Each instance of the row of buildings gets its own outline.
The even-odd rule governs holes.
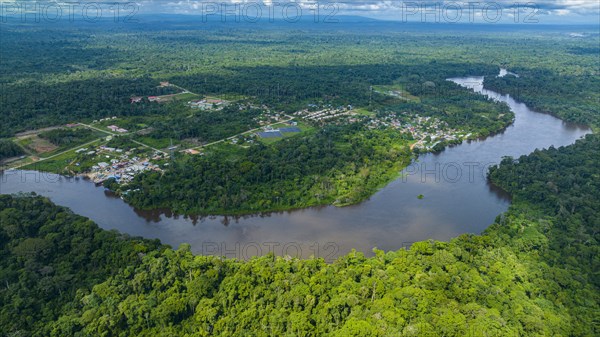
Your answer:
[[[310,121],[317,122],[323,122],[328,121],[342,117],[347,116],[352,116],[356,114],[354,111],[341,108],[330,108],[311,112],[307,110],[302,110],[294,113],[294,115],[298,116]]]

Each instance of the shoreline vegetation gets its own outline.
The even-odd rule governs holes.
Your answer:
[[[399,178],[402,174],[402,170],[406,168],[412,161],[418,159],[419,154],[434,153],[438,153],[443,151],[450,146],[459,146],[464,141],[470,141],[476,139],[484,139],[500,133],[512,124],[511,122],[499,130],[496,130],[485,136],[479,135],[474,135],[468,139],[443,142],[438,144],[435,150],[414,152],[407,154],[397,162],[391,164],[391,167],[378,171],[381,168],[368,167],[369,175],[378,177],[373,184],[368,186],[363,189],[360,196],[356,198],[346,198],[343,200],[330,198],[329,200],[315,201],[300,205],[278,206],[268,208],[258,209],[227,210],[223,209],[208,213],[200,211],[196,211],[193,207],[185,209],[170,208],[169,203],[162,205],[160,204],[147,206],[140,203],[130,203],[131,199],[123,198],[133,206],[141,210],[169,209],[173,214],[193,216],[251,216],[256,215],[300,210],[315,207],[324,207],[328,206],[345,207],[355,205],[365,201],[387,185]],[[108,185],[110,190],[120,196],[124,196],[119,191],[117,185],[112,188]]]
[[[507,93],[536,111],[553,111],[563,119],[588,124],[597,132],[600,125],[597,26],[577,34],[572,26],[536,27],[535,32],[489,25],[482,31],[474,31],[472,25],[430,31],[427,24],[410,31],[398,31],[398,24],[369,21],[369,26],[341,24],[329,31],[303,22],[261,30],[255,24],[232,29],[230,25],[199,26],[196,19],[162,16],[145,23],[132,23],[108,30],[113,20],[91,24],[44,22],[22,25],[12,22],[2,25],[0,136],[9,139],[18,132],[67,123],[109,118],[106,127],[138,131],[154,145],[202,144],[259,124],[268,125],[282,112],[287,115],[307,108],[352,111],[348,106],[370,108],[362,114],[375,121],[369,124],[331,122],[317,115],[313,131],[273,141],[249,143],[247,138],[209,148],[203,155],[175,157],[167,171],[140,174],[130,183],[145,195],[128,194],[132,202],[147,207],[167,204],[184,211],[201,202],[209,208],[265,207],[328,200],[352,201],[366,196],[395,166],[414,155],[409,146],[418,140],[385,128],[383,124],[426,125],[418,132],[431,136],[430,127],[486,134],[508,123],[506,109],[450,84],[444,79],[472,74],[493,75],[500,66],[520,75],[489,79],[489,89]],[[354,250],[329,264],[321,257],[307,259],[269,255],[242,261],[221,256],[193,255],[189,243],[174,248],[159,242],[101,229],[92,221],[37,195],[0,195],[0,331],[10,336],[241,336],[374,337],[393,336],[598,336],[600,304],[600,135],[593,133],[569,146],[539,150],[518,158],[506,158],[489,172],[489,180],[512,195],[511,205],[480,235],[464,234],[445,242],[426,240],[388,252],[374,249],[372,258]],[[194,112],[185,103],[170,98],[164,105],[139,96],[174,95],[181,87],[157,86],[158,79],[215,97],[254,97],[259,108],[228,107]],[[44,139],[26,136],[21,150],[56,151],[65,141],[84,142],[90,135],[86,132],[57,137],[54,131]],[[2,141],[2,157],[19,155],[19,149]]]
[[[104,186],[136,208],[143,210],[168,209],[176,214],[205,216],[218,215],[238,216],[290,211],[307,208],[332,205],[339,207],[354,205],[364,201],[401,175],[402,170],[421,153],[444,151],[445,147],[459,145],[465,141],[485,138],[501,132],[514,122],[514,113],[505,106],[482,97],[466,88],[461,88],[456,92],[483,106],[475,109],[487,109],[498,116],[504,116],[501,123],[483,123],[488,127],[477,132],[472,126],[466,136],[438,141],[430,148],[415,147],[418,142],[404,132],[382,127],[390,122],[381,122],[388,120],[398,123],[395,118],[408,118],[407,113],[384,112],[391,107],[382,103],[377,114],[367,112],[363,118],[363,122],[322,126],[318,129],[273,143],[257,144],[248,149],[236,148],[233,144],[213,146],[199,157],[179,155],[169,161],[163,160],[163,165],[173,165],[158,172],[142,173],[126,184],[116,184],[114,179],[105,180]],[[257,200],[246,206],[227,206],[231,192],[225,190],[229,180],[262,166],[261,171],[271,172],[271,177],[262,184],[272,184],[272,177],[285,183],[292,181],[306,189],[286,204],[279,200],[296,191],[298,186],[286,186],[287,190],[277,191],[277,200]],[[228,173],[227,181],[222,180],[213,187],[222,191],[221,199],[216,202],[209,195],[198,196],[196,200],[204,198],[209,206],[200,206],[191,202],[177,203],[180,198],[158,197],[155,188],[148,184],[148,180],[158,184],[179,184],[183,181],[187,187],[192,181],[187,172],[190,167],[197,175],[199,169],[204,175],[211,170]],[[82,170],[92,164],[72,166],[78,159],[67,153],[73,150],[45,157],[49,159],[58,155],[59,161],[37,162],[24,166],[24,168],[85,177],[93,181],[95,175]],[[51,131],[52,136],[45,136],[48,132],[41,133],[40,137],[54,137],[57,145],[62,145],[63,138],[71,139],[74,134],[90,135],[92,129],[96,135],[102,130],[82,123],[77,123],[81,128],[73,130],[59,129]],[[125,144],[129,136],[115,136],[105,130],[111,141],[95,140],[99,144]],[[300,166],[295,172],[289,170],[277,173],[278,162]],[[67,158],[71,169],[65,172],[63,157]],[[236,191],[244,199],[251,198],[248,192]],[[169,178],[172,172],[179,169],[182,173],[175,178]],[[364,120],[383,124],[375,128],[370,124],[365,124]],[[233,161],[241,163],[241,167],[232,167],[228,164]],[[328,158],[329,162],[322,167],[320,158]],[[432,108],[421,104],[419,99],[417,109]],[[195,181],[197,186],[204,186],[207,181]],[[429,121],[429,117],[418,117],[418,120]],[[271,158],[271,163],[264,164],[266,158]],[[245,190],[257,191],[255,187],[250,187]],[[303,160],[312,161],[309,167]],[[255,179],[260,179],[259,174],[255,172]],[[306,182],[306,171],[310,180]],[[250,182],[242,182],[242,187]],[[71,137],[59,137],[66,134]],[[81,172],[72,172],[74,168]],[[223,177],[212,177],[217,180]],[[149,194],[155,195],[146,199]]]
[[[600,174],[598,147],[600,136],[592,134],[570,146],[539,151],[515,160],[507,158],[490,172],[491,180],[512,194],[515,200],[506,213],[499,215],[494,223],[480,235],[464,234],[447,242],[429,241],[414,242],[409,248],[386,252],[375,249],[373,258],[354,251],[328,264],[322,258],[302,259],[269,255],[244,261],[192,254],[187,243],[174,250],[156,240],[148,240],[99,229],[94,223],[38,196],[0,196],[0,250],[5,257],[0,262],[0,278],[8,285],[0,291],[0,301],[19,303],[18,307],[1,306],[0,321],[6,331],[25,333],[32,336],[60,336],[77,334],[180,335],[185,332],[201,335],[254,333],[258,335],[287,334],[350,336],[381,336],[390,331],[398,331],[405,335],[418,334],[464,336],[474,331],[488,335],[595,335],[594,315],[599,309],[598,279],[593,276],[598,266],[598,244],[593,234],[593,224],[599,217],[600,186],[597,181],[590,183],[587,177]],[[257,320],[269,322],[267,327],[257,324]],[[41,300],[17,301],[23,297]]]
[[[501,132],[514,122],[514,113],[503,104],[493,101],[462,87],[458,92],[481,105],[478,109],[487,109],[503,122],[489,123],[478,131],[471,127],[467,136],[448,140],[442,139],[426,150],[412,149],[411,140],[401,133],[395,135],[393,130],[365,128],[362,124],[339,125],[334,127],[326,126],[318,132],[274,144],[275,154],[264,148],[254,153],[222,153],[211,157],[211,152],[199,159],[188,158],[178,163],[162,174],[152,173],[143,174],[124,187],[114,184],[106,184],[112,191],[122,195],[127,202],[139,209],[150,210],[158,208],[168,208],[177,214],[194,215],[250,215],[260,213],[279,212],[328,205],[342,207],[357,204],[366,200],[382,188],[399,177],[403,169],[422,152],[442,152],[447,146],[460,145],[464,140],[481,139]],[[273,187],[275,198],[268,189],[262,192],[262,200],[250,200],[254,197],[245,191],[257,191],[264,187],[252,182],[237,179],[239,174],[252,176],[260,181],[258,171],[271,173],[269,180],[262,183],[275,185],[272,178],[295,182],[298,186],[277,191]],[[329,166],[312,171],[313,167],[305,166],[298,160],[294,161],[298,156],[310,161],[316,158],[332,158],[347,158],[340,164],[332,161]],[[300,165],[296,172],[304,172],[299,176],[291,176],[287,173],[278,172],[277,164],[264,164],[262,158],[277,158],[286,165]],[[204,186],[208,184],[221,191],[218,202],[207,192],[197,193],[189,185]],[[246,166],[227,171],[230,167],[220,166],[219,155]],[[203,177],[212,173],[208,169],[223,173],[226,177],[212,177],[204,179],[190,178],[187,172]],[[285,203],[280,200],[296,192],[298,188],[306,188],[300,195],[296,194]],[[194,196],[183,202],[180,196],[182,190]],[[329,148],[329,152],[324,151],[310,152],[314,148],[318,149]],[[315,181],[308,183],[304,181],[306,175]],[[297,148],[306,149],[302,153],[292,150]],[[311,165],[318,167],[321,162],[317,161]],[[387,109],[384,104],[378,111]],[[346,144],[353,148],[350,153]],[[180,187],[165,187],[172,184]],[[377,117],[385,113],[379,112]]]
[[[445,150],[448,146],[459,146],[463,141],[481,140],[500,133],[512,124],[512,121],[501,129],[490,133],[486,136],[474,134],[466,139],[440,142],[435,148],[425,152],[416,150],[408,153],[397,162],[391,164],[395,165],[376,176],[380,177],[376,184],[369,188],[365,195],[358,199],[349,200],[344,202],[337,200],[311,204],[304,206],[292,207],[283,207],[258,210],[246,210],[230,211],[227,213],[178,213],[171,209],[168,210],[174,214],[193,216],[251,216],[282,212],[293,211],[314,207],[324,207],[329,206],[344,207],[358,204],[366,200],[393,181],[401,177],[402,171],[413,160],[417,160],[419,154],[432,153],[438,153]],[[78,173],[71,172],[69,173],[65,172],[61,169],[41,166],[35,162],[22,167],[23,170],[29,170],[59,174],[68,177],[81,177],[93,183],[93,175],[88,172]],[[119,193],[118,184],[111,188],[110,182],[104,186],[116,195],[122,198],[123,194]],[[168,207],[159,207],[137,208],[141,210],[147,210],[168,209]],[[406,147],[405,142],[401,144],[395,144],[402,147]],[[68,152],[74,151],[81,146],[68,150]],[[386,144],[393,146],[394,144]]]

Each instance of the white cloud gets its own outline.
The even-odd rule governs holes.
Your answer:
[[[554,10],[554,13],[558,16],[563,16],[571,14],[571,10],[567,9],[557,9],[559,10]]]
[[[344,0],[337,2],[332,0],[315,1],[311,0],[178,0],[138,0],[129,2],[138,6],[140,13],[173,13],[198,14],[208,3],[217,4],[258,4],[265,7],[271,7],[291,2],[303,8],[314,8],[315,4],[336,6],[338,10],[337,15],[356,15],[387,19],[399,18],[405,10],[414,11],[415,5],[419,4],[431,9],[437,4],[450,18],[459,6],[464,17],[468,16],[467,11],[477,9],[473,16],[481,16],[481,11],[485,8],[492,10],[498,6],[502,8],[504,16],[507,20],[515,15],[515,3],[523,3],[533,4],[537,9],[537,15],[552,20],[564,20],[569,17],[573,21],[577,22],[578,18],[584,18],[588,21],[597,23],[600,16],[600,0],[493,0],[457,0],[453,1],[441,0],[375,0],[371,1],[359,0]],[[78,2],[82,4],[89,3],[97,3],[114,4],[116,0],[81,0],[65,1],[50,0],[46,2],[60,4]],[[4,4],[19,3],[45,2],[32,0],[0,0]],[[117,3],[126,3],[128,0],[121,0]],[[523,13],[528,9],[522,9]],[[412,17],[417,17],[418,13]]]

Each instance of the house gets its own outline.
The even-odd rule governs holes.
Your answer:
[[[115,148],[103,146],[100,146],[100,149],[105,150],[103,151],[113,152],[117,149]]]
[[[135,96],[131,98],[130,101],[132,103],[136,103],[141,102],[143,97]]]
[[[128,132],[128,130],[121,128],[115,125],[111,125],[107,127],[107,128],[114,132],[123,133],[124,133]]]
[[[160,84],[161,87],[166,87],[172,85],[167,81],[161,81]]]
[[[219,105],[224,103],[224,101],[219,99],[206,99],[206,103]]]
[[[207,100],[196,100],[198,101],[193,101],[189,102],[191,108],[198,108],[204,110],[213,108],[213,103],[209,103]]]
[[[199,108],[205,103],[204,100],[195,100],[193,101],[189,101],[188,104],[190,107],[195,108]]]
[[[211,109],[216,106],[220,106],[225,105],[226,102],[224,100],[218,99],[207,98],[205,99],[187,102],[192,108],[198,108],[203,110],[207,109]]]
[[[200,151],[192,149],[188,149],[184,151],[186,152],[184,153],[192,154],[190,155],[195,155],[200,154]]]

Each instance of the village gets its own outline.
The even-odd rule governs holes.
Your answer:
[[[302,118],[308,121],[322,124],[328,122],[347,116],[353,116],[357,114],[353,109],[351,105],[345,107],[341,107],[333,108],[329,106],[320,110],[315,111],[311,111],[308,109],[302,110],[294,113],[294,115]],[[314,104],[310,104],[309,107],[313,108],[316,107]]]
[[[412,135],[412,138],[417,141],[412,147],[426,150],[431,150],[437,145],[444,142],[451,142],[468,138],[473,134],[450,128],[447,123],[434,117],[415,115],[410,115],[405,111],[401,119],[395,114],[391,113],[384,117],[370,119],[367,125],[371,128],[387,127],[391,127],[405,133]]]
[[[128,123],[115,116],[93,120],[90,124],[72,123],[66,127],[85,127],[106,134],[105,139],[100,140],[95,144],[88,144],[37,161],[42,161],[71,152],[66,169],[87,177],[97,185],[111,179],[120,184],[126,184],[132,181],[136,175],[149,171],[162,172],[167,166],[176,149],[181,153],[189,155],[203,155],[206,147],[221,143],[228,143],[246,148],[260,142],[269,144],[278,140],[300,134],[307,130],[331,124],[341,125],[352,123],[360,123],[371,129],[393,128],[400,132],[409,134],[414,141],[410,148],[429,151],[441,143],[451,142],[469,138],[471,134],[450,128],[448,124],[434,117],[414,115],[407,112],[399,113],[391,112],[383,113],[354,108],[351,104],[339,106],[308,104],[307,108],[288,115],[284,112],[274,111],[265,105],[258,106],[239,104],[240,110],[246,108],[261,109],[262,113],[253,119],[259,127],[212,142],[179,148],[181,144],[153,147],[143,142],[149,138],[142,139],[151,127],[129,129]],[[234,102],[208,96],[201,98],[188,90],[167,82],[161,82],[159,87],[170,87],[179,91],[175,94],[169,94],[161,96],[131,97],[131,103],[135,104],[145,100],[152,102],[162,103],[177,99],[178,95],[186,98],[192,95],[198,98],[186,102],[189,108],[205,111],[217,111]],[[401,92],[389,91],[387,95],[400,95]]]
[[[93,150],[86,148],[80,148],[74,152],[84,154],[90,159],[100,160],[104,159],[104,161],[98,161],[91,166],[90,170],[82,174],[87,177],[96,184],[100,184],[109,179],[113,179],[118,183],[122,184],[130,182],[138,174],[147,171],[157,171],[162,172],[160,166],[150,161],[158,161],[166,159],[165,154],[159,152],[139,154],[135,154],[134,151],[105,146],[106,145],[102,145]],[[75,163],[76,167],[82,164]]]
[[[472,135],[451,128],[444,122],[434,117],[414,115],[390,113],[384,116],[379,115],[359,113],[350,106],[344,107],[319,109],[315,111],[303,110],[295,113],[291,116],[267,110],[257,121],[262,127],[212,143],[203,145],[197,148],[184,149],[179,152],[191,155],[202,155],[204,147],[225,141],[235,145],[252,145],[256,139],[266,139],[281,138],[302,132],[295,119],[299,118],[312,124],[323,125],[327,123],[333,123],[337,124],[361,122],[371,129],[382,128],[392,128],[404,133],[409,133],[416,142],[412,147],[425,150],[432,150],[438,143],[465,139]],[[116,148],[103,145],[95,149],[81,148],[75,152],[102,159],[92,165],[84,175],[98,184],[110,179],[120,184],[125,184],[131,181],[137,174],[148,171],[155,171],[162,172],[168,163],[163,163],[163,169],[156,162],[167,160],[169,156],[166,152],[153,151],[142,154],[134,154],[132,150]],[[111,124],[108,128],[113,132],[123,133],[128,131]],[[206,109],[214,109],[216,102],[211,102],[211,106]]]
[[[387,128],[397,129],[401,132],[410,134],[416,142],[412,147],[418,149],[431,150],[438,144],[446,142],[452,142],[469,138],[473,134],[450,128],[448,124],[434,117],[416,115],[412,115],[407,112],[398,114],[389,112],[385,115],[372,113],[358,110],[354,110],[352,106],[348,105],[347,107],[341,107],[333,108],[329,107],[310,111],[307,109],[296,112],[294,115],[312,123],[321,125],[330,124],[340,124],[362,122],[370,129]],[[316,105],[309,106],[314,109]]]

